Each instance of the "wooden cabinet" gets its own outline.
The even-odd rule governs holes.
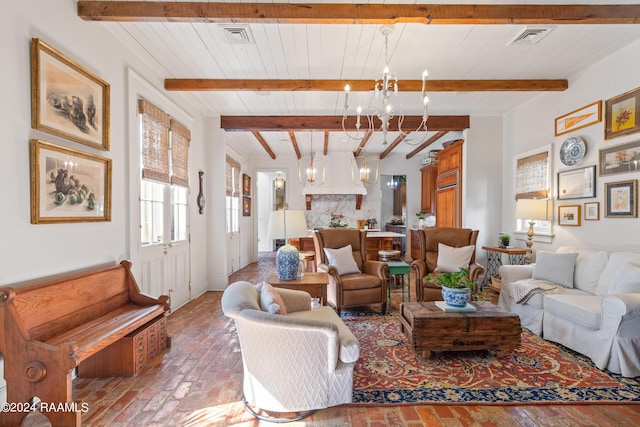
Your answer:
[[[314,244],[313,237],[305,237],[301,238],[290,238],[290,244],[295,247],[300,251],[308,251],[315,252],[315,248]]]
[[[462,227],[462,148],[463,140],[458,140],[448,147],[442,150],[438,154],[438,175],[436,181],[436,225],[439,227]]]
[[[420,169],[421,173],[421,210],[430,213],[436,213],[436,199],[435,195],[436,189],[436,181],[438,173],[438,164],[430,164]]]
[[[165,315],[150,322],[124,337],[87,359],[78,366],[78,377],[90,377],[135,376],[166,349],[170,346],[170,341],[167,336],[167,319]]]

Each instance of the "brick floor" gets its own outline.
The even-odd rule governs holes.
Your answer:
[[[169,333],[172,338],[172,348],[135,378],[78,379],[73,382],[75,399],[89,403],[89,412],[83,415],[83,424],[87,426],[263,426],[272,424],[258,421],[245,412],[241,402],[242,366],[240,351],[233,323],[222,314],[220,304],[221,292],[208,292],[170,315],[169,320]],[[418,405],[414,406],[353,407],[343,406],[321,410],[303,421],[289,424],[295,426],[454,426],[590,426],[614,425],[619,427],[640,425],[640,405],[466,406]],[[230,276],[229,281],[247,280],[255,283],[267,277],[274,270],[273,259],[265,257]],[[400,300],[400,291],[395,289],[390,309],[397,310]],[[34,418],[24,425],[43,426]]]

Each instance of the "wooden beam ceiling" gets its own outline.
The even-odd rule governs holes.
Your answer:
[[[221,128],[227,131],[259,132],[264,131],[279,131],[283,132],[309,130],[323,131],[342,131],[342,116],[221,116]],[[450,116],[432,115],[428,117],[427,128],[432,131],[461,131],[469,128],[469,115],[456,115]],[[422,116],[405,116],[402,124],[404,131],[417,129],[422,120]],[[350,120],[345,124],[346,130],[355,131],[355,120]],[[397,121],[391,121],[389,131],[398,131]]]
[[[77,15],[85,20],[120,22],[155,22],[248,23],[325,24],[383,24],[406,23],[485,25],[490,24],[517,25],[544,24],[564,25],[571,24],[640,24],[640,5],[577,5],[557,4],[549,5],[527,4],[372,4],[255,3],[186,2],[136,1],[88,1],[82,0],[77,3]]]
[[[383,159],[405,139],[407,135],[401,133],[392,143],[388,145],[388,146],[380,155],[379,159],[381,160]]]
[[[343,91],[346,84],[350,84],[350,89],[355,92],[359,91],[364,92],[373,90],[373,83],[371,79],[365,80],[294,80],[232,79],[228,80],[220,79],[165,79],[164,88],[169,91],[302,91]],[[445,92],[524,91],[565,91],[568,87],[568,81],[564,79],[534,79],[530,80],[518,79],[493,79],[491,80],[426,80],[426,88],[427,92]],[[418,92],[422,91],[422,80],[402,80],[399,85],[398,91]]]
[[[272,159],[275,160],[276,158],[275,154],[266,141],[262,135],[257,131],[253,131],[252,133],[254,136],[265,150]]]
[[[361,141],[358,147],[354,153],[354,157],[358,157],[362,151],[363,151],[365,146],[373,134],[373,131],[369,130],[366,134]]]
[[[288,132],[295,152],[298,159],[301,159],[301,154],[298,145],[295,135],[296,134],[292,131],[290,131]]]

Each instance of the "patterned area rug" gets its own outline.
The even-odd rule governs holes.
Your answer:
[[[352,316],[348,314],[342,318],[360,340],[361,354],[354,371],[354,404],[390,405],[423,403],[432,404],[481,404],[504,405],[515,404],[640,403],[640,378],[630,379],[599,370],[585,357],[565,348],[546,341],[528,331],[523,331],[521,348],[506,353],[499,358],[489,351],[447,352],[432,353],[431,359],[425,360],[414,353],[401,331],[397,315]]]

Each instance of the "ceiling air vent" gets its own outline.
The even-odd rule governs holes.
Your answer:
[[[250,28],[247,26],[242,26],[236,25],[234,26],[224,26],[223,29],[225,35],[230,44],[253,44],[254,40]]]
[[[507,45],[532,45],[537,43],[551,31],[552,31],[554,27],[526,27],[511,40]]]

